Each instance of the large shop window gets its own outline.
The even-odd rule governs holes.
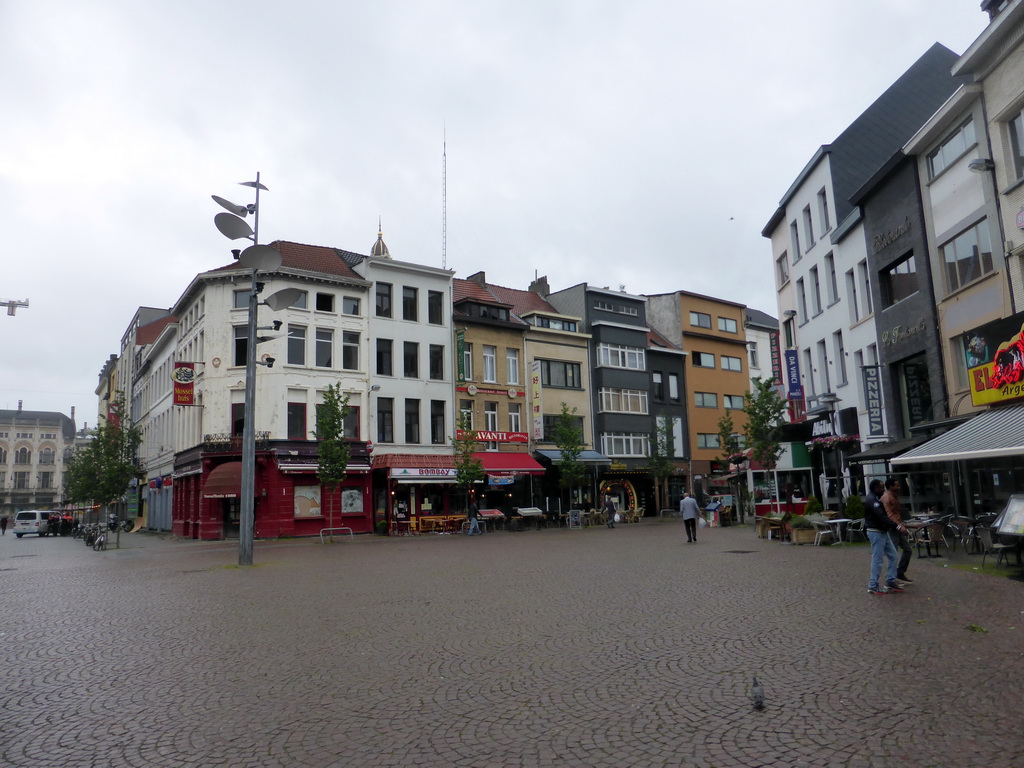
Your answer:
[[[909,434],[909,428],[932,419],[932,400],[929,382],[928,367],[924,353],[900,362],[896,367],[900,390],[901,406],[904,425]]]
[[[987,222],[983,220],[944,245],[940,248],[946,279],[948,293],[953,293],[973,281],[992,272],[994,268],[991,246]]]

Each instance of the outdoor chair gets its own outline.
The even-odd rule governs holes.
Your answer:
[[[853,543],[855,535],[866,542],[867,538],[864,526],[864,520],[861,518],[848,523],[846,527],[847,540]]]
[[[946,522],[936,521],[918,530],[915,536],[915,541],[918,557],[939,557],[939,544],[946,545],[948,555],[949,546],[944,537]],[[926,554],[922,556],[921,549],[924,545]],[[935,550],[934,554],[930,553],[933,546]]]
[[[996,567],[998,567],[1001,560],[1005,558],[1009,565],[1008,552],[1014,550],[1016,546],[1009,544],[1004,544],[993,540],[992,529],[986,526],[977,526],[976,531],[982,547],[983,558],[982,563],[982,567],[984,567],[985,559],[989,554],[995,554],[997,557]]]
[[[831,544],[835,539],[835,533],[829,524],[823,521],[813,520],[811,521],[815,531],[815,536],[814,545],[818,547],[826,538]]]

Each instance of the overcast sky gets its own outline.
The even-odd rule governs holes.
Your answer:
[[[197,273],[228,263],[232,244],[214,229],[212,193],[246,204],[253,195],[236,184],[262,174],[261,242],[283,239],[367,253],[376,239],[378,216],[394,258],[452,268],[460,278],[484,269],[490,282],[525,289],[536,274],[547,275],[553,291],[584,281],[640,294],[686,289],[736,301],[776,315],[770,246],[760,233],[792,181],[821,144],[831,141],[935,41],[961,54],[988,23],[976,0],[740,0],[721,2],[686,0],[436,0],[312,0],[225,2],[218,0],[3,0],[0,4],[0,217],[4,247],[0,299],[31,300],[14,318],[0,312],[0,408],[76,412],[77,423],[96,424],[98,374],[139,306],[170,307]],[[447,142],[447,249],[442,253],[442,156]]]

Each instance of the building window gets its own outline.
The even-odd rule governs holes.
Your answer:
[[[460,400],[460,421],[464,422],[467,429],[472,430],[474,427],[474,420],[473,400]]]
[[[802,251],[800,247],[800,240],[797,222],[790,222],[791,251],[794,253],[793,260],[795,264],[802,256]]]
[[[962,125],[953,133],[936,149],[927,155],[929,174],[930,178],[934,178],[958,159],[971,147],[976,144],[974,124],[972,118]]]
[[[385,397],[377,397],[377,441],[383,443],[389,443],[394,442],[394,426],[393,422],[394,414],[393,412],[394,402],[393,398]]]
[[[248,334],[248,326],[234,326],[233,331],[233,366],[246,366],[247,362]]]
[[[720,446],[719,434],[707,433],[697,433],[697,449],[718,449]]]
[[[904,429],[908,435],[911,427],[926,422],[932,418],[932,402],[927,364],[925,354],[921,354],[897,364],[895,372],[899,385]]]
[[[393,343],[391,339],[382,339],[378,338],[376,344],[376,375],[393,376]]]
[[[597,310],[609,311],[610,312],[614,311],[614,304],[609,301],[599,300],[595,300],[594,307]]]
[[[244,290],[237,290],[233,292],[233,309],[248,309],[250,290],[246,289]]]
[[[695,392],[695,406],[702,408],[718,408],[718,398],[717,393],[703,392]]]
[[[315,296],[315,310],[323,312],[334,312],[334,305],[335,298],[333,294],[317,292]]]
[[[841,330],[833,333],[833,345],[837,371],[837,385],[845,385],[848,381],[847,367],[845,360],[845,347],[842,332]]]
[[[359,370],[359,357],[360,334],[357,332],[343,331],[342,362],[342,368],[346,370]]]
[[[918,282],[915,255],[911,253],[881,272],[880,277],[882,299],[886,306],[890,306],[910,296],[918,291]]]
[[[718,317],[717,321],[718,323],[718,330],[723,332],[732,333],[737,333],[738,330],[737,321],[734,319],[722,317]]]
[[[231,432],[232,436],[242,436],[244,431],[244,424],[245,408],[244,403],[231,403]]]
[[[509,427],[509,431],[513,433],[517,433],[522,431],[521,409],[521,403],[510,403],[508,407]]]
[[[790,278],[788,254],[784,251],[781,256],[776,260],[777,276],[778,286],[781,287],[787,283]]]
[[[823,233],[828,232],[831,228],[828,202],[826,190],[827,189],[823,188],[817,193],[818,209],[821,231]]]
[[[433,380],[444,380],[444,346],[431,344],[428,351],[429,357],[429,378]]]
[[[376,316],[389,318],[392,317],[392,285],[385,283],[377,283],[375,294],[375,306]]]
[[[298,402],[289,402],[287,405],[287,435],[289,440],[306,440],[306,404]]]
[[[577,332],[577,322],[566,320],[541,316],[535,316],[532,322],[537,327],[547,328],[553,330],[559,330]]]
[[[343,313],[347,315],[360,315],[360,299],[355,297],[343,296]]]
[[[633,370],[645,370],[646,366],[645,357],[645,350],[641,348],[620,345],[600,344],[598,348],[598,365]]]
[[[1024,179],[1024,111],[1016,114],[1008,123],[1008,131],[1012,154],[1011,160],[1016,180]]]
[[[803,209],[803,215],[804,227],[807,240],[806,249],[810,250],[813,246],[815,242],[812,220],[812,216],[810,204]]]
[[[818,268],[819,267],[815,266],[810,269],[810,274],[812,290],[813,315],[816,316],[822,312],[822,306],[820,284]]]
[[[560,415],[556,414],[544,414],[542,417],[543,442],[554,442],[554,438],[555,430],[560,419]],[[571,418],[574,427],[581,437],[585,435],[583,417],[573,416]]]
[[[15,453],[15,457],[14,464],[31,464],[31,451],[27,448],[20,448]]]
[[[484,430],[490,432],[496,432],[498,429],[498,402],[484,402],[484,415],[485,419],[484,426]],[[488,441],[484,443],[485,450],[497,450],[498,446],[496,442]]]
[[[405,399],[405,443],[418,444],[420,441],[420,400],[416,399]]]
[[[602,451],[608,457],[645,457],[649,455],[649,435],[639,433],[603,433],[601,437]]]
[[[708,329],[711,329],[711,316],[706,313],[691,311],[689,314],[689,321],[691,326]]]
[[[38,476],[39,480],[39,488],[42,490],[48,490],[53,489],[53,484],[54,472],[40,472]]]
[[[838,286],[834,254],[830,252],[825,256],[825,262],[827,273],[827,286],[828,302],[830,306],[839,300]]]
[[[437,291],[429,290],[427,296],[428,306],[428,323],[440,325],[444,323],[443,314],[443,301],[444,293]]]
[[[817,391],[815,385],[815,380],[813,374],[814,369],[813,364],[811,349],[806,347],[803,351],[803,377],[809,385],[810,394],[814,395]]]
[[[668,375],[669,387],[669,399],[678,402],[680,399],[680,391],[678,374],[671,373]]]
[[[44,448],[40,451],[39,458],[39,464],[55,464],[55,452],[50,448]]]
[[[806,322],[809,318],[807,311],[807,306],[805,284],[803,278],[799,278],[796,283],[799,314],[800,323]]]
[[[599,393],[599,400],[601,412],[612,412],[644,414],[648,414],[648,393],[641,390],[614,388],[600,388]]]
[[[419,378],[418,362],[419,344],[415,342],[404,342],[403,359],[403,375],[407,378]]]
[[[861,295],[863,307],[862,317],[867,317],[873,313],[873,307],[870,289],[868,264],[866,259],[858,263],[858,291]]]
[[[785,348],[789,349],[795,347],[795,322],[793,318],[787,318],[783,324]]]
[[[409,321],[418,321],[418,291],[417,287],[403,286],[403,319]]]
[[[541,381],[543,386],[580,389],[581,385],[581,369],[579,363],[556,361],[541,360]]]
[[[987,223],[983,220],[940,248],[945,273],[948,293],[953,293],[973,281],[992,272],[994,267]]]
[[[288,329],[287,354],[287,363],[291,365],[305,365],[306,332],[306,328],[302,326],[298,326],[289,324]]]
[[[431,443],[435,445],[441,445],[445,444],[445,431],[446,415],[445,400],[431,400],[430,426],[431,430]]]
[[[472,350],[473,345],[470,343],[465,343],[463,353],[463,362],[464,376],[466,381],[470,381],[473,379]]]
[[[520,384],[519,369],[519,350],[514,348],[506,348],[506,366],[507,384],[516,385]]]
[[[496,365],[496,347],[491,345],[483,345],[482,351],[483,365],[483,381],[489,383],[495,383],[497,380]]]
[[[657,371],[652,373],[653,393],[654,398],[660,401],[664,400],[664,387],[662,373]]]
[[[14,490],[27,490],[29,487],[29,472],[14,472],[13,474]]]
[[[738,357],[722,355],[721,358],[721,366],[723,370],[732,371],[742,371],[742,358]]]
[[[817,351],[819,366],[819,374],[824,393],[831,392],[831,377],[829,369],[829,362],[827,348],[826,344],[824,340],[817,341]]]
[[[736,410],[743,410],[745,407],[744,397],[739,395],[723,395],[725,409]]]
[[[758,348],[755,342],[750,342],[748,346],[748,365],[751,370],[759,370],[759,365]]]
[[[356,406],[347,406],[343,424],[343,437],[348,440],[359,440],[359,417],[360,409]],[[319,431],[319,426],[322,415],[323,404],[320,403],[315,406],[315,417],[317,421],[317,428]]]
[[[691,352],[691,358],[693,366],[705,368],[715,368],[715,358],[714,354],[702,352]]]
[[[316,335],[315,364],[317,367],[328,368],[333,367],[333,329],[316,328]]]

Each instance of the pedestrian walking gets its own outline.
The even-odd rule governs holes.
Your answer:
[[[9,520],[7,516],[5,515],[0,518],[0,535],[5,535]]]
[[[685,492],[683,497],[680,502],[680,510],[684,523],[688,543],[695,543],[697,531],[697,519],[699,515],[699,507],[695,499],[690,496],[689,492]]]
[[[475,533],[479,535],[483,535],[479,525],[479,519],[480,515],[478,506],[474,498],[470,503],[467,516],[469,521],[469,526],[468,535],[472,535]]]
[[[874,595],[904,592],[897,581],[897,552],[888,532],[894,529],[906,532],[906,528],[901,523],[897,525],[886,514],[879,496],[883,493],[884,483],[880,480],[873,480],[869,486],[869,492],[865,498],[865,527],[871,547],[871,560],[868,593]],[[884,588],[879,585],[883,558],[887,558],[887,576]]]
[[[914,582],[907,575],[907,569],[912,557],[912,547],[910,541],[909,532],[905,525],[910,516],[908,511],[902,508],[898,495],[901,487],[898,478],[890,476],[885,482],[885,492],[881,497],[881,501],[887,515],[892,522],[902,527],[902,533],[899,528],[891,530],[889,534],[893,540],[894,546],[901,550],[901,554],[897,569],[897,579],[906,583]]]
[[[614,528],[615,524],[616,510],[614,502],[610,496],[606,496],[604,507],[607,518],[607,528]]]

